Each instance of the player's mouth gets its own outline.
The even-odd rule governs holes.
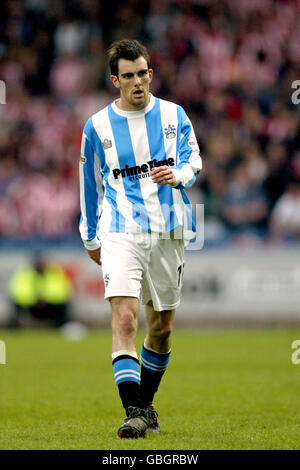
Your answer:
[[[136,97],[143,97],[144,93],[143,90],[137,90],[133,92],[133,95]]]

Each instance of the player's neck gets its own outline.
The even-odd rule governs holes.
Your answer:
[[[121,94],[120,99],[119,99],[115,102],[116,106],[123,111],[140,111],[147,107],[149,105],[150,101],[150,94],[148,94],[148,96],[145,102],[138,105],[136,105],[129,103]]]

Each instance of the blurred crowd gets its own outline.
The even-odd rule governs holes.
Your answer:
[[[6,105],[0,105],[0,240],[27,240],[39,237],[48,240],[64,240],[78,236],[79,201],[78,186],[78,164],[82,127],[89,116],[116,98],[116,92],[110,82],[105,50],[112,40],[125,37],[140,39],[149,49],[154,75],[151,90],[155,95],[182,105],[193,122],[203,157],[204,168],[197,184],[189,190],[191,201],[205,204],[205,237],[207,245],[219,245],[225,243],[243,243],[292,242],[300,239],[300,105],[292,102],[293,82],[300,79],[300,0],[131,0],[114,2],[93,0],[7,0],[0,3],[0,79],[6,83]]]

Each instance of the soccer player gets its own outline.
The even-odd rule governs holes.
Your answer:
[[[80,165],[80,187],[81,209],[80,232],[86,250],[92,260],[102,267],[106,298],[110,301],[112,329],[112,362],[115,382],[127,416],[117,432],[121,438],[136,438],[150,432],[160,431],[153,399],[169,361],[171,349],[171,333],[175,309],[179,305],[184,263],[184,244],[195,235],[195,227],[190,204],[184,189],[193,183],[202,166],[198,146],[191,123],[183,109],[174,103],[154,97],[149,91],[153,73],[146,48],[139,41],[123,39],[112,44],[108,51],[112,83],[120,92],[120,98],[90,117],[83,129]],[[147,332],[140,354],[141,368],[135,346],[140,295],[145,305]]]

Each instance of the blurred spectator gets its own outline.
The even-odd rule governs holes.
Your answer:
[[[260,186],[267,176],[268,172],[268,167],[261,150],[258,144],[254,140],[248,144],[248,145],[244,147],[244,157],[247,169],[250,177],[253,182]]]
[[[69,321],[69,308],[72,292],[71,284],[64,270],[58,265],[46,261],[43,256],[37,254],[31,266],[23,266],[16,271],[11,279],[9,292],[14,309],[10,322],[10,327],[15,327],[22,326],[28,315],[35,319],[49,323],[56,327],[60,327]]]
[[[270,142],[266,148],[266,153],[268,168],[268,172],[264,181],[263,185],[265,190],[268,195],[271,210],[278,199],[285,190],[289,180],[289,174],[287,166],[287,153],[286,149],[284,145],[279,143]]]
[[[223,214],[226,222],[232,233],[234,238],[246,235],[257,237],[262,235],[265,228],[264,223],[268,210],[268,202],[262,189],[251,176],[247,163],[243,161],[238,163],[234,170],[232,179],[226,191],[224,204],[225,206]]]
[[[270,217],[270,230],[273,240],[278,241],[300,241],[300,179],[295,179],[290,182],[285,192],[280,197],[275,205]]]

